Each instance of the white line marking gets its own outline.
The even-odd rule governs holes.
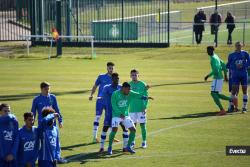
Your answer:
[[[187,126],[203,122],[205,122],[217,119],[218,118],[220,118],[215,116],[214,117],[202,120],[192,121],[181,124],[175,125],[165,128],[160,129],[152,132],[148,133],[148,136],[152,136],[162,132],[167,131],[169,130],[178,128]],[[84,153],[74,156],[71,157],[67,159],[67,160],[71,161],[75,159],[77,159],[86,155],[87,155],[92,152],[92,153],[97,151],[95,150],[91,151],[88,152],[90,153]],[[113,144],[113,146],[118,145],[124,143],[120,141],[120,142]],[[142,137],[138,135],[136,138],[137,140],[137,138],[141,138]]]

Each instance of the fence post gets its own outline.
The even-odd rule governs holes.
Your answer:
[[[30,20],[31,24],[30,22],[31,26],[31,35],[36,35],[36,16],[35,18],[36,14],[36,1],[32,0],[30,2]],[[35,38],[31,38],[31,45],[34,46]]]
[[[122,43],[124,43],[124,0],[122,0]]]
[[[192,23],[192,44],[194,44],[194,24],[196,23]]]
[[[56,0],[56,28],[59,34],[60,37],[62,34],[61,29],[61,0]],[[62,39],[60,38],[57,40],[57,56],[61,56],[62,54]]]
[[[246,21],[244,21],[243,26],[243,44],[245,47],[245,33],[246,25]]]
[[[73,12],[71,11],[72,5],[72,1],[70,0],[65,1],[67,2],[66,6],[67,8],[66,12],[67,10],[67,17],[66,21],[67,19],[66,24],[66,32],[67,36],[71,36],[71,21],[70,12]],[[70,41],[70,39],[67,40]]]

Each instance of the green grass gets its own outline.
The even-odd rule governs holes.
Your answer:
[[[210,97],[210,82],[204,83],[203,78],[210,70],[208,57],[205,52],[205,46],[175,46],[170,48],[154,49],[121,49],[97,48],[97,59],[90,59],[86,57],[89,52],[89,48],[63,48],[64,54],[62,58],[47,60],[48,50],[45,46],[32,48],[30,57],[26,56],[25,46],[15,43],[0,43],[1,50],[0,65],[0,102],[5,102],[10,104],[21,125],[23,113],[30,110],[32,99],[39,91],[39,83],[46,80],[52,84],[52,93],[57,94],[58,101],[64,118],[64,128],[60,130],[61,135],[62,155],[67,158],[81,154],[78,158],[66,165],[59,165],[67,167],[90,166],[136,166],[140,167],[151,166],[188,166],[192,167],[215,166],[225,167],[232,166],[249,167],[250,156],[233,157],[225,156],[225,145],[250,145],[249,114],[237,114],[220,117],[215,116],[214,112],[218,110]],[[91,144],[92,138],[92,122],[94,118],[95,102],[88,102],[89,91],[98,74],[105,72],[105,65],[107,61],[113,61],[116,65],[115,70],[120,74],[121,82],[129,80],[129,70],[136,67],[140,72],[141,79],[153,86],[148,92],[156,99],[150,102],[148,110],[148,150],[137,148],[135,155],[124,155],[120,152],[121,144],[113,146],[116,151],[114,156],[98,155],[99,144]],[[215,51],[225,60],[227,55],[233,48],[222,46]],[[136,142],[138,148],[141,142],[140,130],[138,130]],[[223,92],[229,96],[225,83]],[[121,139],[121,133],[117,133],[117,138]],[[85,57],[80,56],[86,49]],[[228,105],[223,103],[225,107]]]

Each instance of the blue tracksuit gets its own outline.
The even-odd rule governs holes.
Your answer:
[[[18,166],[21,167],[26,167],[26,163],[27,165],[28,163],[32,165],[32,167],[35,167],[35,163],[38,157],[39,145],[39,141],[38,128],[34,126],[33,126],[31,130],[28,130],[25,125],[23,127],[19,129],[19,141],[18,160]]]
[[[53,124],[53,126],[49,126],[48,124],[54,119],[54,114],[50,114],[48,115],[42,119],[38,127],[39,133],[39,137],[41,141],[41,147],[39,151],[38,164],[39,167],[43,167],[54,166],[53,162],[54,162],[60,158],[58,152],[60,152],[59,139],[58,127]]]
[[[232,76],[232,84],[235,85],[247,85],[248,79],[248,72],[247,70],[250,64],[250,59],[249,54],[245,51],[241,50],[243,51],[238,52],[234,52],[230,54],[229,53],[227,67],[231,72]]]
[[[110,84],[112,83],[112,79],[110,75],[106,73],[107,74],[100,74],[97,79],[95,83],[96,86],[99,86],[98,95],[98,97],[102,97],[102,92],[105,85]],[[102,115],[103,109],[107,110],[106,109],[106,106],[104,100],[102,99],[98,99],[96,102],[96,115]]]
[[[0,167],[16,167],[17,165],[17,154],[19,142],[18,131],[18,122],[16,118],[13,114],[7,114],[9,115],[1,116],[0,117]],[[12,154],[14,158],[15,159],[11,162],[6,162],[5,159],[8,154]]]
[[[121,89],[121,85],[113,86],[112,84],[108,84],[110,85],[107,85],[103,88],[102,97],[104,100],[107,107],[105,114],[104,122],[104,126],[111,126],[112,120],[112,110],[111,97],[113,92],[117,90],[120,90]]]

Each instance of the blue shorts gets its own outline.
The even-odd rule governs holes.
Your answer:
[[[112,123],[112,110],[107,109],[105,112],[104,125],[105,126],[107,126],[111,127]]]
[[[103,112],[103,110],[106,110],[106,105],[104,100],[102,99],[98,99],[96,102],[96,114],[97,116],[101,116]]]
[[[232,85],[244,85],[244,86],[248,85],[248,73],[233,73],[232,78]]]
[[[51,161],[42,160],[38,160],[38,167],[56,167],[57,166],[56,163],[55,163]]]
[[[7,162],[1,159],[0,160],[0,167],[18,167],[16,161],[15,160],[10,162]]]

